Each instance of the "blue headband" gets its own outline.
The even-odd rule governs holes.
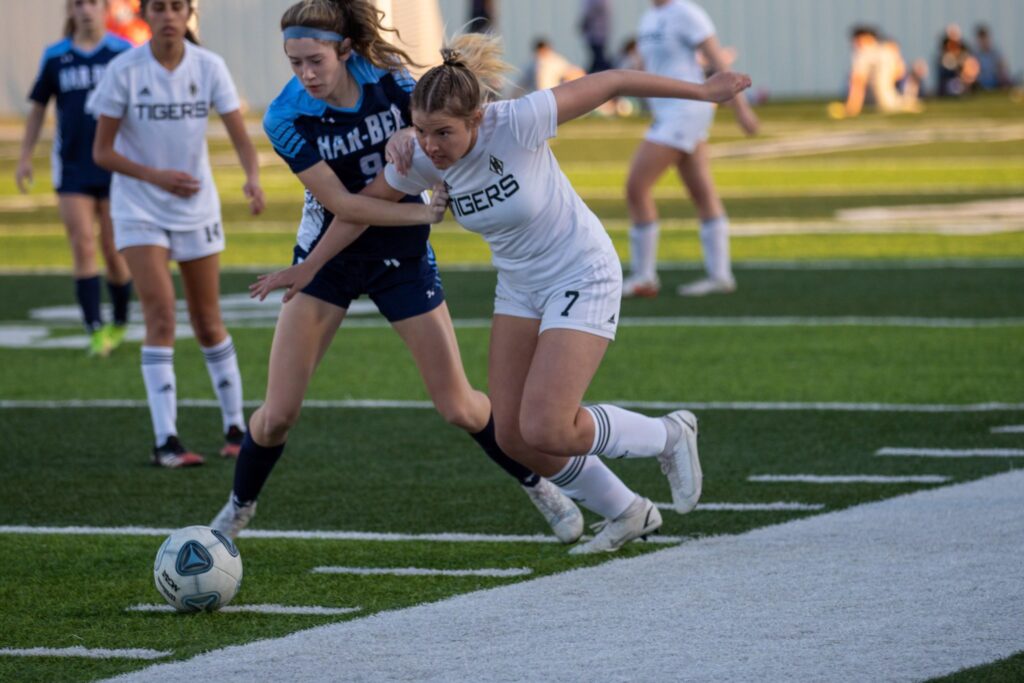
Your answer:
[[[341,34],[331,31],[301,26],[291,26],[283,29],[283,34],[284,40],[293,39],[310,38],[320,40],[335,42],[341,42],[345,39]]]

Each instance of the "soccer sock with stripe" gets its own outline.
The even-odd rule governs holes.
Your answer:
[[[275,446],[265,447],[255,442],[248,431],[244,437],[235,467],[233,490],[233,502],[240,507],[255,501],[259,495],[272,470],[281,456],[285,447],[285,442]]]
[[[529,487],[535,486],[541,477],[528,468],[514,460],[504,453],[497,443],[495,435],[494,415],[490,415],[487,426],[481,431],[470,435],[478,444],[491,460],[519,482],[522,486]]]
[[[141,365],[157,447],[162,446],[169,436],[177,436],[176,421],[176,387],[173,363],[174,352],[173,347],[165,347],[143,346],[141,350]]]
[[[99,275],[90,277],[75,279],[76,298],[82,311],[83,323],[87,332],[93,333],[102,327],[102,319],[100,307],[101,291]]]
[[[562,492],[586,508],[608,519],[614,519],[621,515],[636,498],[637,494],[631,490],[597,457],[580,455],[570,458],[566,466],[549,480],[560,488]]]
[[[659,226],[657,222],[644,223],[632,225],[629,230],[630,253],[631,259],[631,275],[647,280],[653,280],[656,276],[656,265],[659,235]]]
[[[719,280],[730,281],[734,279],[731,267],[729,236],[729,220],[725,214],[718,217],[701,221],[700,236],[705,267],[709,277]]]
[[[595,437],[589,454],[615,458],[632,458],[657,456],[665,449],[668,433],[664,421],[659,418],[653,418],[608,404],[601,404],[583,408],[593,417],[595,425]]]
[[[128,318],[129,306],[132,289],[132,283],[130,280],[122,284],[111,283],[108,279],[107,284],[108,293],[111,299],[113,311],[113,322],[117,325],[126,325]]]
[[[232,425],[244,429],[245,422],[243,412],[242,385],[235,349],[230,335],[213,347],[201,347],[210,377],[221,407],[224,432]]]

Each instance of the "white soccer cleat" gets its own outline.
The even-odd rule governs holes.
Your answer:
[[[660,282],[657,276],[650,278],[641,277],[636,275],[632,275],[623,281],[622,292],[622,298],[633,298],[637,297],[652,298],[657,296],[660,290]]]
[[[592,526],[598,532],[593,539],[570,550],[570,554],[590,554],[616,551],[625,544],[637,538],[645,539],[648,535],[657,531],[662,526],[662,517],[656,506],[648,499],[637,496],[627,509],[614,520],[604,520]]]
[[[545,478],[540,478],[537,484],[532,487],[522,487],[532,502],[545,519],[558,539],[565,544],[575,543],[581,536],[583,532],[583,516],[576,504],[555,485]]]
[[[236,505],[233,495],[229,495],[229,500],[214,519],[209,526],[231,539],[235,539],[240,532],[247,526],[254,515],[256,510],[257,502],[255,501],[243,506]]]
[[[669,436],[665,450],[657,456],[662,471],[668,479],[676,511],[683,515],[696,508],[702,490],[702,472],[697,448],[698,426],[697,419],[690,411],[678,410],[661,418],[666,424]]]
[[[737,290],[735,279],[731,278],[725,279],[708,277],[678,287],[677,290],[678,295],[686,297],[698,297],[705,296],[710,294],[731,293]]]

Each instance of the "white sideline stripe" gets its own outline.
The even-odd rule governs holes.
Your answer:
[[[810,504],[794,502],[773,502],[769,503],[700,503],[694,511],[815,511],[825,509],[825,504]],[[674,511],[676,506],[672,503],[654,503],[657,508],[665,510]]]
[[[151,660],[171,656],[173,652],[148,649],[117,649],[87,648],[79,646],[64,648],[50,648],[46,647],[24,648],[0,648],[0,656],[37,657],[67,657],[100,659],[134,659]]]
[[[982,448],[968,449],[915,448],[891,447],[884,447],[875,452],[875,456],[911,456],[957,458],[966,457],[1024,457],[1024,449],[1002,449],[996,448],[986,449]]]
[[[119,681],[248,683],[253,680],[320,680],[327,671],[343,672],[346,680],[399,681],[501,680],[510,683],[537,679],[540,671],[546,681],[700,680],[705,681],[770,680],[918,681],[1002,659],[1024,649],[1024,629],[1020,629],[1020,607],[1024,602],[1024,470],[1015,470],[976,481],[927,490],[755,530],[739,535],[701,538],[674,548],[299,632],[286,637],[232,647],[126,674]]]
[[[240,534],[240,538],[319,540],[385,542],[496,543],[561,543],[556,537],[541,535],[503,535],[460,533],[426,533],[420,534],[341,531],[261,530],[245,529]],[[169,528],[131,527],[98,527],[76,526],[62,527],[48,526],[0,525],[0,534],[81,535],[125,536],[166,536],[176,530]],[[665,545],[682,543],[687,537],[658,535],[649,537],[648,542]]]
[[[888,403],[822,402],[760,402],[756,401],[710,402],[638,401],[607,399],[599,402],[613,404],[625,408],[660,410],[688,409],[693,410],[786,411],[898,412],[941,413],[963,413],[1005,411],[1024,411],[1024,403],[991,402],[967,404],[910,404]],[[120,399],[97,399],[73,400],[0,400],[0,409],[138,408],[149,408],[145,400]],[[302,408],[333,409],[434,409],[431,401],[350,399],[346,400],[305,400]],[[178,399],[178,407],[219,408],[219,403],[213,399]],[[245,407],[260,407],[262,400],[245,400]]]
[[[994,427],[989,431],[994,434],[1011,434],[1024,433],[1024,425],[1008,425],[1006,426]]]
[[[875,484],[893,484],[908,483],[939,484],[951,481],[950,477],[939,475],[920,475],[898,476],[868,475],[817,475],[802,474],[798,475],[753,475],[746,479],[751,482],[807,483],[822,484],[868,483]]]
[[[483,577],[514,577],[530,575],[533,571],[531,568],[477,569],[443,570],[411,567],[401,568],[381,568],[359,567],[329,566],[321,566],[311,569],[309,573],[320,574],[366,575],[419,576]]]
[[[220,608],[217,612],[236,613],[279,614],[294,615],[340,615],[361,611],[361,607],[334,608],[319,606],[290,606],[274,604],[248,604],[244,605],[230,605]],[[166,604],[139,604],[126,608],[125,611],[130,612],[161,613],[173,613],[177,611],[170,605]]]

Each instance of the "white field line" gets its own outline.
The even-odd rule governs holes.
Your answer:
[[[170,656],[173,652],[148,649],[117,649],[87,648],[80,646],[61,648],[38,647],[32,648],[0,648],[0,656],[37,657],[85,658],[96,659],[134,659],[151,660]]]
[[[875,456],[906,456],[954,458],[975,457],[1024,457],[1024,449],[979,448],[971,449],[914,448],[896,447],[884,447],[875,452]]]
[[[531,575],[533,570],[529,568],[503,568],[446,570],[410,567],[401,568],[397,567],[392,568],[351,567],[337,566],[322,566],[311,569],[309,573],[320,574],[359,575],[424,576],[473,577],[486,577],[505,578]]]
[[[742,512],[765,511],[818,511],[825,508],[825,504],[813,504],[793,502],[772,502],[770,503],[700,503],[694,511],[738,511]],[[676,507],[671,503],[654,503],[660,509],[674,511]]]
[[[848,484],[864,483],[873,484],[899,484],[908,483],[931,484],[941,484],[951,481],[951,477],[939,475],[920,475],[898,476],[868,475],[820,475],[800,474],[798,475],[753,475],[746,479],[751,482],[774,483]]]
[[[1010,411],[1024,411],[1024,403],[991,402],[966,404],[919,404],[836,402],[766,402],[748,401],[726,402],[639,401],[607,399],[598,402],[613,404],[624,408],[671,411],[681,409],[699,410],[776,411],[893,412],[932,413],[964,413]],[[121,408],[134,409],[149,408],[146,400],[122,399],[70,399],[66,400],[0,400],[0,409],[28,409],[49,410],[107,408]],[[342,399],[338,400],[305,400],[302,408],[311,409],[434,409],[431,401],[404,400]],[[178,399],[178,406],[193,408],[219,408],[219,403],[213,399]],[[245,400],[244,407],[257,407],[263,404],[258,400]]]
[[[286,539],[385,542],[494,543],[561,543],[555,536],[536,535],[479,534],[452,532],[448,533],[424,533],[420,534],[341,531],[265,530],[245,529],[240,534],[240,538],[267,539]],[[169,528],[131,527],[97,527],[75,526],[69,527],[10,525],[0,525],[0,534],[45,535],[166,536],[176,530]],[[650,536],[649,542],[668,545],[681,543],[687,537],[677,536]]]
[[[348,614],[361,611],[360,607],[335,608],[319,606],[290,606],[274,604],[247,604],[243,605],[230,605],[220,608],[217,612],[234,613],[247,613],[324,616]],[[138,604],[127,608],[125,612],[166,613],[172,613],[176,612],[175,608],[167,604]]]
[[[991,428],[990,433],[995,434],[1015,434],[1024,433],[1024,425],[1007,425]]]
[[[307,630],[284,637],[224,649],[126,674],[119,681],[248,683],[253,680],[321,680],[326,672],[343,672],[346,680],[399,681],[533,681],[543,672],[545,681],[703,680],[899,681],[924,680],[1008,657],[1024,648],[1019,606],[1024,603],[1024,471],[1017,470],[964,484],[935,488],[730,536],[705,537],[670,549]]]

